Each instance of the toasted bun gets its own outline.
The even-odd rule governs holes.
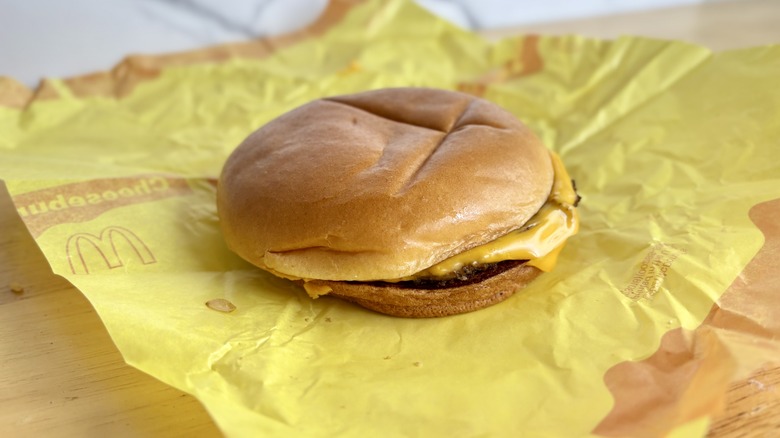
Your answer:
[[[391,283],[379,284],[353,282],[315,281],[319,284],[333,289],[329,295],[349,301],[378,312],[394,316],[419,318],[438,317],[470,312],[490,306],[506,299],[535,279],[542,272],[536,268],[521,263],[489,277],[457,286],[442,288],[413,288],[401,287]]]
[[[314,101],[279,117],[249,136],[226,161],[218,188],[218,209],[223,233],[231,249],[252,263],[283,276],[325,280],[366,281],[407,277],[451,256],[494,239],[524,224],[544,204],[551,190],[553,170],[549,153],[533,133],[510,113],[485,100],[457,92],[416,88],[378,90]]]

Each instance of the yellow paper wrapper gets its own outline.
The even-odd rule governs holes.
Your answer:
[[[68,279],[89,298],[128,363],[198,398],[228,436],[588,436],[703,435],[710,417],[721,409],[727,383],[778,357],[780,274],[776,263],[780,237],[780,45],[715,54],[691,44],[629,37],[607,42],[577,37],[515,37],[492,43],[434,17],[408,1],[336,2],[315,25],[296,35],[164,57],[133,57],[112,71],[68,80],[47,80],[34,93],[8,79],[0,81],[0,171],[20,215],[56,273]],[[438,319],[414,320],[387,317],[327,297],[312,300],[296,286],[255,269],[227,250],[219,232],[215,206],[215,180],[227,155],[247,134],[279,114],[315,98],[389,86],[427,86],[463,90],[499,103],[530,125],[564,161],[582,193],[581,232],[563,250],[558,266],[507,301],[478,312]]]

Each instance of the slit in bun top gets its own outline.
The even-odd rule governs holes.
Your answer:
[[[578,231],[577,192],[559,157],[547,149],[528,127],[507,111],[489,101],[458,92],[424,88],[392,88],[326,98],[310,102],[276,118],[247,137],[226,160],[217,189],[217,204],[222,232],[229,247],[247,261],[279,277],[300,282],[311,297],[334,296],[385,314],[406,317],[436,317],[472,311],[503,301],[545,271],[552,270],[567,239]]]

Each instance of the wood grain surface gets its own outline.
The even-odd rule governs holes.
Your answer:
[[[125,364],[93,308],[83,295],[66,280],[52,273],[44,257],[16,213],[6,190],[3,185],[0,194],[0,364],[0,437],[164,437],[175,436],[204,437],[221,436],[218,430],[197,400]]]
[[[603,39],[612,39],[627,35],[642,36],[654,38],[680,40],[698,44],[717,50],[725,50],[780,43],[780,2],[773,0],[710,1],[698,5],[677,7],[567,21],[535,24],[503,29],[496,29],[480,32],[491,40],[512,35],[531,33],[544,35],[567,34],[576,34]]]
[[[89,437],[169,437],[173,436],[206,437],[220,436],[220,432],[197,400],[125,364],[89,302],[70,283],[52,273],[44,257],[19,219],[3,186],[0,190],[0,365],[0,437],[72,436]],[[719,50],[780,42],[780,3],[773,0],[746,0],[737,2],[710,2],[700,5],[625,15],[484,32],[489,39],[519,33],[577,33],[602,38],[631,34],[688,40]],[[780,436],[780,368],[759,370],[730,387],[727,410],[713,420],[709,437],[745,437]]]

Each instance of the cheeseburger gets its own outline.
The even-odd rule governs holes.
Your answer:
[[[578,231],[577,193],[559,157],[545,148],[531,130],[505,110],[488,101],[458,92],[419,88],[393,88],[327,98],[308,103],[273,120],[246,138],[227,160],[218,183],[217,202],[222,231],[229,247],[249,262],[277,276],[299,282],[313,299],[328,294],[385,314],[407,317],[431,317],[470,312],[502,301],[546,271],[552,270],[567,239]]]

